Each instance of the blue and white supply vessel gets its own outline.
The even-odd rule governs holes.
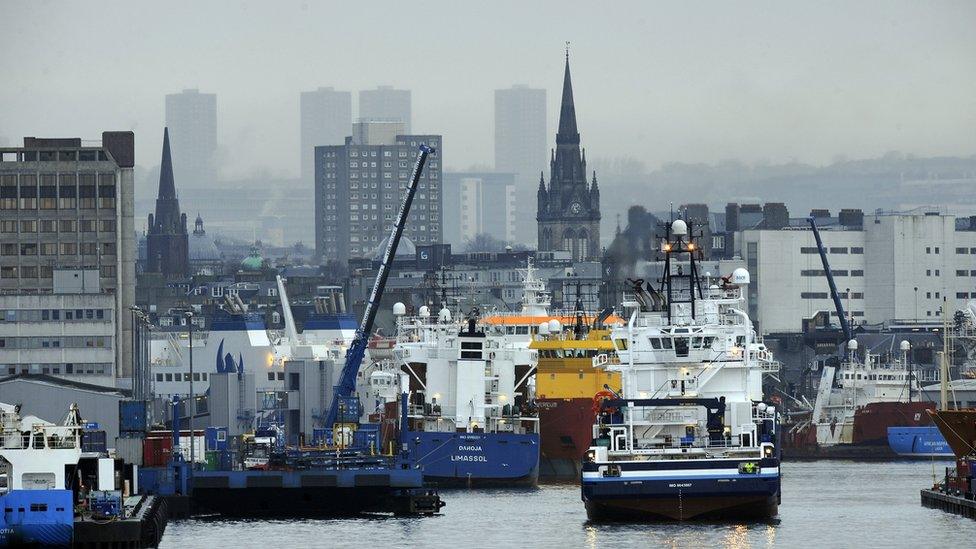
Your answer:
[[[425,480],[443,484],[512,486],[537,484],[540,444],[537,415],[532,406],[532,386],[529,379],[537,361],[537,351],[510,342],[503,329],[480,324],[477,312],[461,322],[454,321],[447,307],[432,317],[427,306],[421,307],[417,317],[405,317],[403,304],[397,304],[394,311],[398,321],[394,356],[408,377],[410,402],[408,439],[412,456],[423,468]],[[516,380],[516,371],[528,372]]]
[[[780,368],[754,331],[745,306],[744,293],[749,283],[749,272],[742,268],[714,283],[698,276],[699,245],[688,223],[678,219],[666,227],[662,247],[666,263],[659,290],[641,280],[633,281],[633,294],[625,294],[623,305],[627,324],[610,332],[618,358],[595,357],[594,364],[621,374],[621,387],[607,387],[593,398],[596,414],[592,445],[582,459],[582,499],[590,519],[679,520],[713,518],[768,518],[776,515],[780,499],[780,448],[777,410],[763,401],[763,376]]]
[[[945,438],[938,429],[937,425],[929,425],[925,426],[893,426],[887,428],[888,442],[891,450],[901,457],[922,458],[935,457],[948,459],[954,457],[954,453]]]
[[[0,491],[0,509],[5,510],[0,517],[0,547],[15,546],[70,546],[73,540],[74,526],[74,493],[69,487],[67,473],[76,467],[82,454],[81,442],[83,427],[78,421],[68,422],[64,425],[54,425],[32,416],[21,418],[18,408],[3,404],[0,413],[0,464],[0,468],[7,483]],[[69,419],[78,418],[77,409],[73,404]]]

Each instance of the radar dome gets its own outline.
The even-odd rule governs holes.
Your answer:
[[[858,343],[856,339],[851,339],[848,343],[848,349],[854,351],[858,350]]]
[[[759,402],[756,407],[759,412],[763,412],[767,409],[767,405],[763,402]]]
[[[425,305],[420,307],[419,312],[419,316],[423,318],[428,318],[430,315],[430,310],[428,306]]]
[[[900,343],[900,350],[905,351],[909,351],[911,347],[909,342],[906,340],[902,340]]]
[[[402,316],[406,314],[406,309],[405,305],[401,302],[396,302],[393,307],[393,314],[396,316]]]
[[[450,311],[446,306],[439,311],[438,318],[441,322],[446,323],[451,321],[451,315]]]
[[[683,220],[679,219],[673,222],[671,226],[671,231],[674,236],[684,236],[688,234],[687,225]]]
[[[559,321],[555,319],[550,319],[552,320],[548,321],[550,333],[557,334],[562,331],[562,326]]]
[[[548,322],[543,322],[539,324],[538,329],[538,334],[541,335],[550,335],[549,324]]]
[[[735,269],[732,274],[731,282],[736,285],[747,285],[751,282],[750,275],[747,269],[741,267]]]

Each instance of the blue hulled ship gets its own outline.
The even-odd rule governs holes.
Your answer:
[[[409,431],[408,439],[412,456],[423,468],[425,479],[443,485],[534,485],[538,480],[539,450],[538,418],[529,406],[531,388],[527,382],[537,352],[509,342],[503,327],[480,326],[475,315],[461,322],[454,321],[446,307],[433,319],[427,307],[422,307],[417,317],[404,317],[402,309],[397,309],[398,329],[394,355],[403,372],[409,374],[405,389],[410,392]]]
[[[666,266],[658,288],[637,279],[623,303],[626,325],[611,330],[617,357],[597,356],[593,366],[620,373],[621,387],[608,387],[594,396],[593,444],[585,454],[581,469],[582,499],[590,519],[682,520],[705,518],[767,518],[775,516],[780,502],[780,448],[777,409],[763,401],[763,375],[778,371],[779,366],[755,333],[747,313],[743,294],[749,283],[749,272],[740,268],[727,277],[711,280],[698,276],[699,248],[692,229],[680,219],[665,227],[662,246]]]

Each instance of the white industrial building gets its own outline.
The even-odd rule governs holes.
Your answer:
[[[819,229],[837,287],[853,324],[877,324],[895,321],[941,323],[943,298],[950,315],[976,297],[976,229],[971,218],[958,218],[938,208],[922,208],[909,212],[871,214],[863,216],[863,224],[856,226],[827,225]],[[790,227],[774,230],[758,229],[741,231],[736,239],[737,251],[752,275],[749,291],[750,313],[764,333],[801,332],[802,320],[820,311],[829,311],[836,316],[813,233],[809,227],[792,223]]]

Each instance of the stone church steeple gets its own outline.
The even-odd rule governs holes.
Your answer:
[[[556,148],[551,152],[549,186],[545,185],[544,177],[540,178],[537,213],[538,231],[538,248],[540,252],[561,251],[570,252],[573,259],[581,261],[599,260],[599,235],[600,215],[599,192],[594,171],[591,185],[587,181],[585,149],[581,149],[570,70],[568,51],[567,52],[558,129],[556,136]]]
[[[166,127],[164,135],[158,192],[155,208],[155,213],[148,216],[147,254],[146,271],[160,273],[167,277],[185,277],[189,274],[187,221],[185,213],[181,213],[176,193],[168,132]]]

